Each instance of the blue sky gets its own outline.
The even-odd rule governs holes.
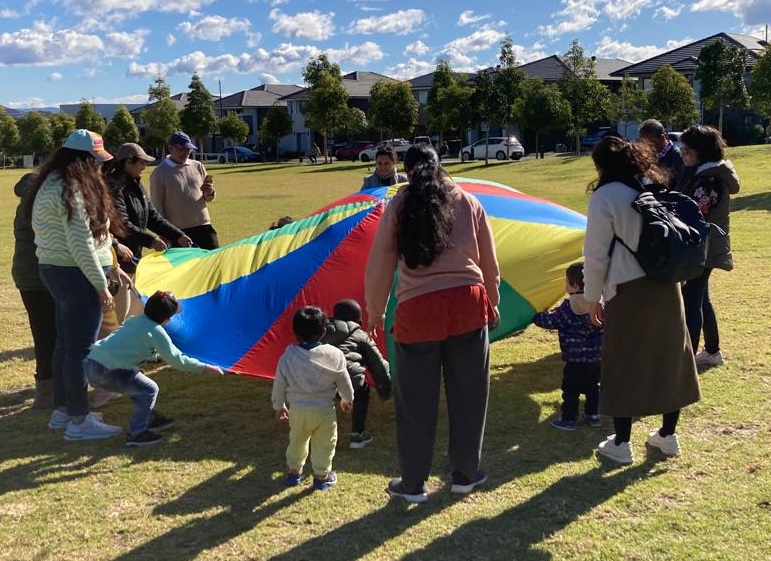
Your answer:
[[[0,0],[0,104],[16,109],[75,103],[85,98],[95,103],[145,103],[148,86],[159,73],[165,76],[174,94],[186,90],[194,71],[213,94],[218,94],[220,82],[224,95],[268,83],[302,84],[301,71],[307,61],[325,51],[345,71],[368,70],[407,80],[434,70],[438,59],[448,59],[455,70],[470,71],[496,64],[501,38],[510,33],[520,62],[527,62],[553,54],[563,54],[573,39],[578,39],[587,54],[636,62],[680,45],[723,31],[765,37],[765,24],[771,25],[771,0],[490,0],[480,3],[452,0],[322,0]]]

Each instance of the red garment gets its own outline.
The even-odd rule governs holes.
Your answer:
[[[459,286],[423,294],[399,303],[396,308],[393,330],[394,340],[399,343],[414,343],[434,341],[441,341],[451,336],[463,334],[482,328],[494,317],[494,312],[483,284]]]

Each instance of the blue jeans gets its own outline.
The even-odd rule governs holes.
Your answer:
[[[69,416],[79,416],[88,414],[87,382],[82,363],[91,345],[96,339],[102,316],[99,297],[95,289],[78,267],[65,267],[49,265],[39,265],[41,279],[53,298],[55,310],[56,338],[53,355],[54,407],[65,408]]]
[[[89,380],[94,386],[129,395],[134,404],[134,410],[129,424],[128,431],[133,437],[147,430],[153,408],[154,409],[159,389],[157,384],[139,370],[110,369],[87,357],[83,362],[83,367]]]

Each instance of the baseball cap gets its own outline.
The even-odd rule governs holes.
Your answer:
[[[196,149],[198,147],[192,143],[190,138],[185,132],[179,131],[174,133],[170,136],[168,140],[168,144],[173,145],[180,146],[192,150]]]
[[[148,155],[141,146],[135,143],[123,143],[115,152],[113,157],[117,160],[124,160],[134,158],[142,161],[146,163],[151,163],[155,161],[154,157]]]
[[[105,150],[102,136],[94,132],[84,129],[79,129],[72,132],[63,143],[63,147],[75,150],[84,151],[88,152],[98,160],[104,162],[112,159],[113,157],[110,153]]]

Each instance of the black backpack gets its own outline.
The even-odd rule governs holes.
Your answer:
[[[705,267],[709,238],[710,224],[706,222],[697,203],[690,197],[680,192],[668,190],[664,185],[627,185],[641,192],[631,204],[635,211],[642,215],[643,223],[637,251],[633,251],[619,238],[615,236],[608,255],[610,255],[617,240],[634,255],[643,270],[649,278],[666,282],[680,282],[693,279],[701,275]]]

